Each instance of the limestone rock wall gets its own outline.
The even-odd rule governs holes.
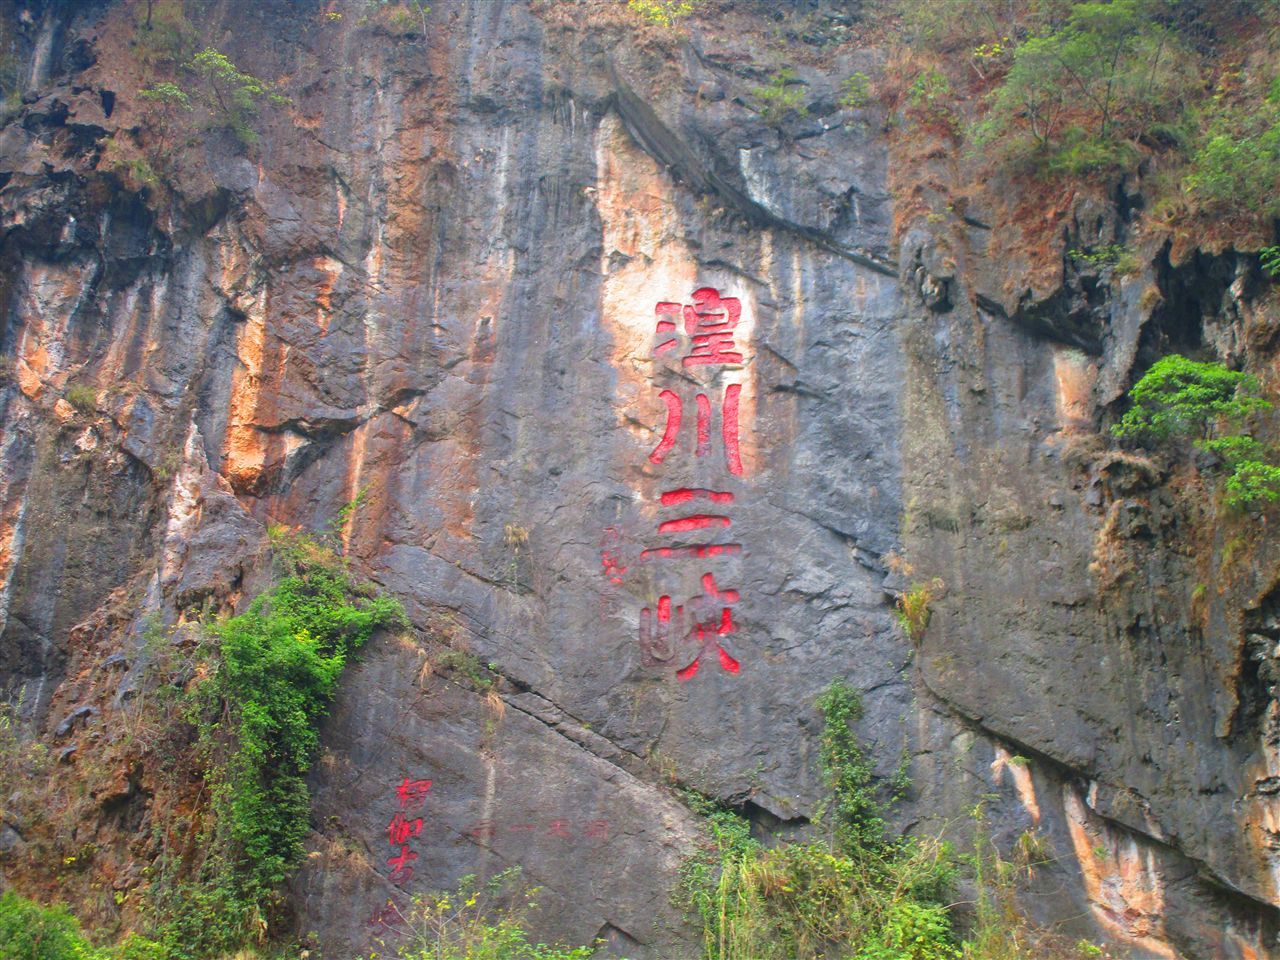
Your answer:
[[[390,902],[515,864],[544,889],[539,932],[582,942],[600,936],[621,957],[693,958],[698,947],[668,893],[698,831],[673,782],[738,804],[764,830],[800,830],[820,806],[814,699],[837,676],[864,692],[866,737],[885,776],[907,755],[915,782],[900,827],[964,831],[963,812],[983,797],[1000,843],[1040,835],[1053,855],[1024,893],[1034,915],[1141,956],[1266,957],[1275,938],[1269,614],[1249,614],[1271,587],[1258,572],[1193,628],[1194,561],[1161,551],[1158,531],[1180,521],[1151,485],[1125,486],[1099,452],[1080,456],[1162,321],[1121,282],[1090,310],[1024,309],[998,291],[1019,265],[1001,258],[979,225],[950,238],[890,195],[916,161],[892,152],[881,108],[840,108],[839,82],[884,64],[853,5],[707,2],[680,38],[640,25],[621,5],[438,1],[421,28],[387,29],[358,3],[223,3],[201,25],[242,68],[279,81],[293,102],[268,116],[252,150],[215,130],[172,154],[172,188],[141,185],[103,149],[107,139],[151,136],[130,43],[139,11],[129,5],[16,5],[12,49],[30,67],[24,103],[0,130],[0,349],[0,675],[74,771],[88,750],[133,769],[108,717],[136,680],[145,625],[233,607],[263,584],[266,524],[320,527],[363,494],[341,537],[357,566],[405,604],[418,634],[442,637],[495,679],[488,697],[428,665],[421,643],[382,636],[350,667],[317,764],[311,852],[292,889],[298,928],[336,957],[396,934]],[[106,815],[85,827],[119,890],[130,890],[149,854]],[[808,116],[769,126],[750,93],[785,62],[805,85]],[[1123,522],[1140,542],[1125,600],[1117,606],[1096,561],[1100,534]],[[919,578],[938,582],[935,616],[918,651],[894,621],[893,596]],[[146,828],[148,784],[127,775],[109,796]],[[14,822],[0,861],[7,882],[26,883],[30,855]],[[1204,316],[1243,328],[1258,294],[1243,287]],[[401,845],[387,835],[396,810],[422,801],[423,830]],[[86,913],[111,916],[111,900],[87,898]],[[1151,267],[1151,284],[1190,283]]]

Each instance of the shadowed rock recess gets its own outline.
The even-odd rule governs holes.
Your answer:
[[[966,833],[965,812],[981,800],[1003,849],[1035,830],[1049,852],[1021,899],[1034,918],[1139,957],[1276,957],[1280,872],[1277,547],[1263,542],[1199,603],[1189,600],[1209,560],[1161,545],[1183,519],[1167,493],[1089,445],[1138,369],[1171,343],[1211,343],[1269,358],[1273,338],[1247,335],[1258,291],[1231,252],[1171,261],[1163,250],[1136,276],[1109,284],[1068,272],[1035,292],[977,204],[957,228],[910,215],[892,193],[912,177],[881,107],[837,107],[841,78],[883,70],[884,52],[849,28],[851,3],[797,2],[808,32],[786,40],[774,3],[711,0],[674,35],[640,23],[622,4],[433,0],[422,25],[389,29],[357,0],[199,3],[198,28],[243,70],[275,81],[291,102],[262,111],[256,145],[218,129],[170,132],[169,165],[153,183],[116,158],[161,136],[133,43],[143,4],[14,0],[0,14],[22,95],[0,130],[0,679],[74,783],[91,755],[117,766],[66,848],[94,845],[103,889],[57,888],[104,929],[149,862],[150,770],[131,766],[111,717],[137,684],[147,627],[240,608],[268,582],[267,525],[320,529],[360,495],[340,535],[355,568],[404,604],[414,630],[377,636],[347,667],[315,767],[308,855],[288,890],[297,930],[334,958],[369,949],[387,903],[516,865],[542,889],[534,932],[639,958],[696,958],[698,936],[670,895],[700,828],[673,785],[690,786],[744,810],[761,829],[802,830],[823,804],[815,698],[838,677],[863,694],[861,734],[885,778],[908,756],[913,782],[894,827]],[[398,787],[431,780],[410,877],[388,865]],[[804,86],[807,115],[768,125],[749,94],[784,61]],[[0,883],[47,892],[21,822],[0,825]],[[454,672],[424,670],[424,636],[465,651],[496,678],[488,697]],[[896,623],[894,598],[916,582],[933,584],[932,621],[917,644]],[[1123,215],[1105,204],[1067,224],[1078,235]],[[1130,574],[1119,588],[1099,559],[1111,548]]]

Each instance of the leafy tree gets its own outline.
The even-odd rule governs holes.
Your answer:
[[[1128,393],[1133,406],[1111,430],[1120,438],[1147,438],[1159,442],[1175,437],[1195,437],[1205,441],[1219,423],[1236,423],[1251,412],[1271,408],[1270,402],[1256,395],[1260,388],[1257,378],[1247,373],[1230,370],[1220,363],[1194,361],[1174,353],[1158,360]]]
[[[1076,2],[1063,23],[1050,22],[1016,46],[1006,79],[992,94],[988,116],[974,131],[975,141],[995,148],[1003,157],[1047,164],[1051,171],[1076,175],[1131,164],[1136,156],[1132,141],[1180,115],[1191,59],[1168,19],[1171,0],[1111,0],[1107,2]]]
[[[46,907],[21,897],[11,891],[0,895],[0,955],[9,960],[107,960],[106,955],[96,949],[86,940],[75,917],[63,906]]]
[[[1195,144],[1183,184],[1203,208],[1232,213],[1242,208],[1270,217],[1280,216],[1280,106],[1280,80],[1279,76],[1261,104],[1225,104],[1220,93],[1212,99],[1207,110],[1209,122]]]
[[[207,107],[246,144],[256,143],[259,138],[251,123],[263,105],[279,106],[289,103],[288,98],[280,94],[267,81],[243,72],[224,54],[214,48],[206,48],[194,56],[188,66],[202,82],[202,99]]]
[[[1133,404],[1111,431],[1121,438],[1144,438],[1157,443],[1192,438],[1194,447],[1217,456],[1228,469],[1225,500],[1229,506],[1240,507],[1261,501],[1272,502],[1280,498],[1280,468],[1267,462],[1263,445],[1250,435],[1237,430],[1248,414],[1272,408],[1271,402],[1259,396],[1260,384],[1254,375],[1230,370],[1220,363],[1198,362],[1176,354],[1161,358],[1134,386],[1128,395]]]

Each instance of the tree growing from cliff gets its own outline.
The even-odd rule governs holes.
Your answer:
[[[240,141],[246,144],[256,143],[259,137],[252,125],[263,106],[283,106],[290,101],[280,93],[269,82],[242,71],[224,54],[213,48],[206,48],[194,56],[187,67],[200,79],[199,97],[214,117],[232,130]]]
[[[1006,78],[992,93],[987,118],[973,130],[975,142],[1005,158],[1031,162],[1050,172],[1075,175],[1127,167],[1137,156],[1134,144],[1139,138],[1155,136],[1182,114],[1184,94],[1193,78],[1187,66],[1192,61],[1170,21],[1171,5],[1165,0],[1115,0],[1073,4],[1064,22],[1049,21],[1016,46]]]
[[[1254,375],[1229,369],[1220,363],[1195,361],[1175,353],[1158,360],[1128,393],[1132,406],[1111,430],[1118,437],[1163,444],[1191,438],[1194,447],[1218,457],[1230,470],[1226,483],[1227,504],[1237,506],[1280,499],[1280,468],[1268,463],[1262,443],[1240,429],[1248,415],[1272,408],[1271,402],[1259,395],[1262,386]]]

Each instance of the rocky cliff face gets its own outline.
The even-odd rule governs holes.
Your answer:
[[[201,25],[243,69],[278,80],[290,95],[251,150],[215,130],[173,147],[160,184],[117,160],[155,141],[130,5],[17,4],[6,29],[27,94],[0,133],[0,248],[5,374],[0,390],[0,675],[88,798],[67,847],[94,847],[92,874],[63,876],[58,891],[107,924],[155,852],[145,837],[155,790],[148,764],[111,718],[137,687],[148,626],[232,608],[262,584],[267,523],[317,528],[361,495],[340,533],[355,564],[406,605],[419,637],[440,637],[493,679],[487,696],[459,670],[431,670],[422,642],[382,636],[349,668],[316,771],[311,853],[291,889],[299,927],[335,957],[396,933],[387,902],[515,864],[543,888],[541,930],[580,942],[600,936],[622,957],[693,957],[697,948],[668,895],[698,827],[669,785],[677,781],[738,805],[764,830],[799,830],[819,807],[814,697],[836,677],[864,692],[866,737],[885,776],[907,755],[914,782],[901,827],[937,830],[983,798],[1002,844],[1039,836],[1054,860],[1031,879],[1023,901],[1037,917],[1146,957],[1273,956],[1277,926],[1274,545],[1190,514],[1153,466],[1109,450],[1097,431],[1136,371],[1170,345],[1208,343],[1259,366],[1269,362],[1274,306],[1243,257],[1154,250],[1136,279],[1033,263],[999,184],[941,223],[917,200],[948,192],[965,173],[929,147],[893,140],[881,110],[838,107],[839,81],[883,69],[884,49],[841,4],[706,3],[681,37],[641,26],[617,4],[433,3],[424,28],[369,19],[362,4],[211,4]],[[1048,216],[1059,245],[1123,236],[1129,203],[1076,196]],[[7,883],[51,884],[34,825],[13,814],[0,835]],[[803,83],[809,116],[766,125],[749,94],[785,62]],[[930,584],[934,616],[917,650],[894,621],[893,598],[915,582]],[[424,825],[397,864],[386,824],[427,779]]]

